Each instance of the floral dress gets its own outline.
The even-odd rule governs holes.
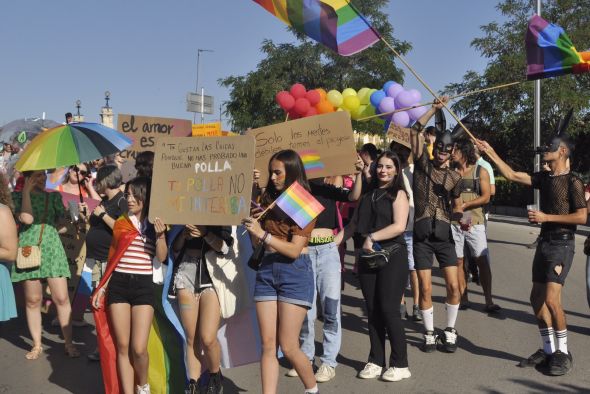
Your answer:
[[[60,219],[64,217],[65,210],[63,204],[61,196],[58,192],[30,193],[34,221],[32,225],[26,225],[20,224],[19,231],[19,247],[37,245],[44,215],[46,196],[48,200],[46,219],[42,237],[41,248],[41,263],[39,267],[31,269],[21,270],[17,268],[15,263],[12,267],[12,272],[11,276],[12,282],[17,282],[32,279],[63,277],[70,278],[70,272],[66,255],[58,233],[56,227]],[[22,192],[16,192],[12,194],[15,207],[15,212],[20,213],[22,204]]]

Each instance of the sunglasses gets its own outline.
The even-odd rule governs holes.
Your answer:
[[[75,166],[71,169],[76,172],[77,172],[84,177],[88,175],[88,171],[84,170],[80,170],[79,167]]]

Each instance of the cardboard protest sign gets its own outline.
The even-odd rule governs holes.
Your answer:
[[[387,132],[387,139],[398,143],[406,147],[411,149],[411,136],[410,129],[396,125],[394,122],[391,122]]]
[[[255,166],[261,173],[259,184],[265,186],[268,180],[268,163],[271,156],[280,150],[289,149],[295,150],[300,156],[304,164],[308,178],[319,178],[329,176],[350,174],[355,173],[356,149],[353,132],[349,115],[343,111],[314,116],[250,130],[246,134],[256,137],[256,159]]]
[[[68,222],[65,224],[66,232],[59,235],[67,257],[71,264],[74,265],[75,273],[79,274],[86,257],[85,239],[86,235],[86,231],[81,231],[77,224]]]
[[[182,138],[167,137],[159,139],[155,150],[154,167],[152,182],[152,198],[150,202],[149,217],[152,222],[157,216],[167,224],[232,225],[236,225],[249,215],[253,176],[255,148],[255,139],[251,136],[238,136],[233,138],[220,137]]]
[[[204,136],[222,136],[221,126],[221,122],[212,122],[214,123],[194,124],[192,126],[192,135],[201,137]]]

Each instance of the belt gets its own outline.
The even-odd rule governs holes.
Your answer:
[[[554,233],[542,234],[541,237],[543,240],[552,241],[556,241],[563,240],[565,241],[570,240],[574,240],[574,234],[570,232],[562,232],[560,233]]]

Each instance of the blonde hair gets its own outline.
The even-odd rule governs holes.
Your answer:
[[[6,176],[2,173],[0,173],[0,203],[5,205],[9,207],[12,212],[14,212],[14,204],[12,198],[11,192],[8,186],[8,182]]]

